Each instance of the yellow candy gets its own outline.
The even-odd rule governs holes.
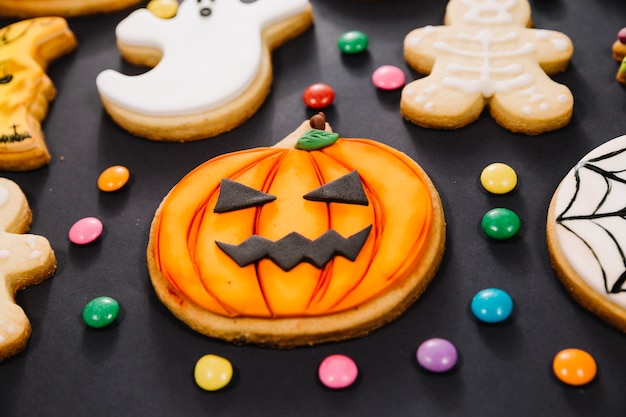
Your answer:
[[[226,358],[211,354],[207,354],[199,359],[194,370],[194,377],[197,385],[201,388],[207,391],[214,391],[222,389],[231,381],[233,374],[233,368],[231,363]]]
[[[174,17],[177,13],[178,7],[178,0],[153,0],[148,3],[147,9],[151,12],[156,16],[160,18],[167,19]]]
[[[481,183],[486,190],[494,194],[504,194],[513,190],[517,184],[517,174],[511,167],[503,163],[494,163],[487,166],[482,172],[480,178]]]

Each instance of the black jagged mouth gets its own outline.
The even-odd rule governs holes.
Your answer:
[[[352,261],[356,259],[369,235],[373,225],[369,225],[360,231],[346,238],[333,230],[329,230],[316,239],[311,240],[294,231],[275,242],[257,235],[253,235],[238,245],[234,245],[216,241],[217,246],[241,267],[258,262],[263,259],[269,259],[285,271],[289,271],[302,262],[310,263],[321,270],[334,256],[341,256]]]

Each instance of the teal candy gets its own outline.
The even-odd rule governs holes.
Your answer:
[[[481,321],[487,323],[499,323],[509,318],[512,312],[514,304],[512,299],[508,293],[498,288],[490,288],[479,291],[473,298],[471,304],[471,310],[475,317]]]

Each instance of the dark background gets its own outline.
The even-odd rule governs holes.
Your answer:
[[[614,80],[618,64],[611,58],[611,46],[619,29],[626,24],[626,3],[621,0],[531,0],[535,27],[562,31],[572,38],[576,51],[566,72],[553,78],[571,88],[575,98],[572,123],[559,131],[534,137],[513,134],[498,126],[486,113],[471,126],[452,132],[423,129],[403,120],[399,112],[400,91],[377,91],[370,82],[371,72],[380,65],[391,64],[404,68],[409,80],[420,77],[403,62],[403,36],[416,27],[442,24],[446,1],[392,1],[384,3],[362,3],[334,0],[311,0],[317,22],[308,32],[273,52],[275,82],[265,103],[252,119],[230,133],[196,143],[159,143],[133,137],[115,125],[103,111],[95,86],[95,76],[108,67],[132,74],[142,71],[121,61],[115,45],[114,27],[128,12],[68,20],[80,44],[75,52],[51,64],[48,73],[59,91],[43,125],[52,160],[44,169],[21,173],[1,172],[21,185],[35,214],[31,232],[48,237],[57,255],[58,269],[54,278],[18,293],[17,300],[32,321],[33,333],[24,352],[0,363],[0,416],[292,416],[389,416],[623,416],[626,379],[626,336],[581,308],[565,291],[550,267],[544,232],[548,203],[561,178],[589,149],[626,132],[626,90]],[[225,152],[275,144],[314,112],[301,103],[302,90],[316,81],[331,84],[336,92],[335,103],[325,111],[335,130],[345,137],[371,137],[408,153],[427,171],[440,192],[448,223],[446,254],[438,274],[422,297],[397,321],[361,339],[287,351],[235,346],[197,334],[173,317],[157,299],[150,284],[144,258],[149,226],[158,203],[180,178],[202,162]],[[584,387],[568,387],[555,378],[550,368],[555,353],[570,346],[586,350],[596,358],[599,370],[595,381]],[[506,323],[494,326],[478,323],[468,310],[474,293],[489,286],[505,289],[515,301],[514,316]],[[461,358],[454,371],[440,376],[418,367],[414,353],[421,342],[432,337],[444,337],[455,343]],[[358,363],[360,374],[356,384],[342,392],[326,389],[316,378],[318,363],[330,353],[346,353]],[[201,391],[193,381],[193,366],[206,353],[222,355],[233,363],[236,377],[226,389],[213,393]],[[523,222],[521,233],[511,241],[497,242],[487,239],[479,228],[482,215],[494,206],[516,210]],[[103,294],[119,300],[123,310],[115,325],[99,331],[85,327],[80,315],[86,302]],[[489,162],[507,162],[518,172],[519,184],[513,194],[490,196],[479,184],[479,174]],[[106,230],[97,243],[86,247],[73,246],[66,237],[71,224],[86,215],[101,218]],[[133,179],[123,192],[105,195],[96,188],[99,172],[112,164],[126,165]],[[335,46],[338,36],[350,29],[360,29],[371,37],[368,53],[343,57]]]

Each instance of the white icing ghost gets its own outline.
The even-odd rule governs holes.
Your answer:
[[[484,105],[492,104],[492,115],[506,119],[506,124],[520,125],[520,132],[528,125],[538,133],[560,127],[569,121],[573,104],[573,98],[568,88],[551,80],[546,73],[562,72],[574,50],[568,36],[558,32],[526,28],[530,21],[530,7],[527,0],[451,0],[446,11],[446,26],[429,26],[414,30],[405,37],[405,53],[410,64],[420,71],[431,74],[407,85],[403,91],[401,105],[406,118],[433,121],[430,127],[460,127],[478,117]]]
[[[176,16],[170,19],[160,19],[146,9],[140,9],[132,13],[117,26],[116,35],[119,42],[129,46],[157,48],[163,52],[163,57],[156,67],[141,75],[127,76],[112,70],[104,70],[97,78],[97,86],[101,95],[114,104],[142,114],[154,116],[173,116],[195,114],[216,108],[239,96],[254,80],[259,70],[264,51],[262,43],[262,31],[265,27],[305,12],[309,5],[309,0],[183,0]]]

